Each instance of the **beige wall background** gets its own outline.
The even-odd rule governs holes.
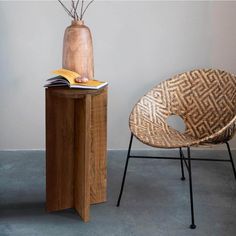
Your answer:
[[[94,43],[95,71],[96,79],[109,81],[108,136],[108,149],[126,149],[129,141],[128,116],[137,99],[148,91],[151,87],[177,73],[197,68],[212,67],[224,69],[230,72],[236,73],[236,26],[236,2],[164,1],[96,1],[86,14],[85,21],[92,31]],[[61,67],[62,43],[64,30],[70,24],[70,20],[56,1],[0,1],[0,122],[0,149],[45,149],[45,118],[44,83],[47,78],[51,77],[50,71]],[[145,148],[141,144],[136,143],[136,148]],[[236,149],[236,138],[231,143]]]

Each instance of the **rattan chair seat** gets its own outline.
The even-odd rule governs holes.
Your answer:
[[[236,129],[236,76],[221,70],[207,69],[201,69],[179,74],[163,82],[156,86],[140,99],[133,109],[130,115],[129,122],[130,129],[134,136],[142,142],[153,147],[166,148],[171,148],[184,147],[196,145],[215,144],[223,143],[231,139],[235,133]],[[179,115],[184,121],[187,129],[182,133],[167,125],[166,119],[171,115]]]

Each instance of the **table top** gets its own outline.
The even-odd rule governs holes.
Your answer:
[[[61,97],[65,97],[76,98],[81,97],[87,95],[96,95],[100,94],[105,91],[106,91],[108,86],[107,85],[99,89],[94,90],[92,89],[78,89],[66,87],[48,87],[44,90],[49,91],[55,95],[57,95]]]

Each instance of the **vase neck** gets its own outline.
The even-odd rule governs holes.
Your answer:
[[[84,25],[84,21],[82,20],[74,20],[70,23],[73,25]]]

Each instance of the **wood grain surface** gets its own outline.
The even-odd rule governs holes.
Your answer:
[[[107,186],[107,165],[106,167],[107,159],[107,89],[105,89],[100,95],[96,95],[92,96],[92,101],[91,124],[91,157],[90,155],[91,161],[90,178],[91,184],[90,201],[92,204],[96,203],[100,203],[106,201],[107,196],[106,192]]]
[[[74,179],[73,175],[74,157],[74,131],[75,133],[74,124],[74,117],[70,115],[74,113],[74,103],[72,99],[62,98],[55,96],[47,89],[46,92],[46,162],[46,207],[48,211],[60,210],[73,207],[73,183]]]
[[[94,91],[88,90],[87,91],[77,89],[61,88],[47,88],[46,91],[46,207],[48,211],[55,211],[74,207],[81,217],[86,223],[89,219],[89,214],[90,204],[103,202],[106,201],[107,179],[107,168],[106,164],[107,144],[107,88]]]
[[[91,115],[91,95],[87,95],[82,99],[76,99],[74,104],[75,106],[75,120],[74,127],[76,131],[74,139],[74,153],[75,157],[74,168],[74,204],[75,208],[82,218],[86,223],[89,219],[90,197],[90,163],[91,143],[91,139],[89,129],[90,131]]]

